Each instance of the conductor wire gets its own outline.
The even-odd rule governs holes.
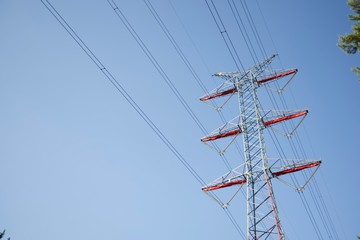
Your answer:
[[[40,0],[43,4],[48,10],[56,19],[91,60],[99,69],[117,90],[146,123],[160,139],[175,156],[201,185],[205,185],[204,181],[199,175],[184,158],[162,132],[153,122],[142,109],[128,93],[122,86],[119,82],[111,73],[102,63],[90,49],[85,43],[77,34],[60,14],[53,6],[48,0]]]
[[[99,69],[117,90],[145,122],[160,139],[165,145],[175,156],[181,163],[189,172],[201,186],[204,186],[206,183],[194,169],[186,160],[181,154],[166,137],[162,132],[153,122],[142,109],[128,93],[122,86],[119,82],[111,73],[102,63],[90,49],[85,43],[77,34],[60,14],[53,6],[48,0],[40,0],[43,4],[72,38]],[[217,195],[211,192],[212,197],[219,202],[221,202]],[[239,228],[236,222],[233,221],[228,214],[228,216],[232,221],[232,222],[239,232]]]

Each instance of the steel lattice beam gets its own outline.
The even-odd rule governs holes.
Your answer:
[[[275,116],[266,118],[262,116],[257,91],[259,87],[273,80],[295,74],[297,69],[286,70],[268,75],[263,74],[268,65],[271,63],[275,55],[274,55],[244,72],[217,73],[213,75],[225,79],[224,84],[199,99],[205,101],[216,98],[237,93],[240,114],[235,123],[231,121],[200,140],[206,142],[241,134],[243,142],[245,164],[245,172],[239,173],[234,170],[210,184],[201,189],[206,192],[237,185],[242,185],[246,184],[247,226],[247,240],[267,239],[271,236],[281,240],[285,239],[278,213],[272,185],[272,179],[287,174],[319,166],[322,161],[311,161],[286,165],[276,168],[269,167],[266,151],[263,130],[269,126],[285,121],[300,117],[306,117],[308,110],[283,112]]]

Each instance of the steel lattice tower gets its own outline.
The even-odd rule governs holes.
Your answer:
[[[244,72],[220,73],[216,73],[215,76],[223,78],[225,81],[222,85],[200,99],[202,101],[206,101],[218,97],[235,95],[237,93],[240,112],[239,116],[201,139],[202,142],[207,142],[227,137],[242,135],[245,166],[243,172],[239,172],[237,168],[228,173],[202,188],[203,191],[210,191],[235,185],[246,184],[247,226],[247,239],[270,239],[275,238],[281,240],[285,238],[281,223],[278,214],[278,210],[275,199],[271,180],[276,177],[306,169],[316,167],[314,174],[321,162],[319,161],[286,161],[285,166],[283,161],[277,161],[283,165],[280,166],[273,164],[269,166],[266,150],[263,131],[267,127],[288,120],[296,118],[304,118],[308,112],[307,110],[295,111],[283,111],[275,116],[269,117],[264,116],[257,94],[257,89],[268,82],[287,76],[293,75],[298,71],[295,69],[283,71],[264,76],[264,72],[275,56],[274,55]]]

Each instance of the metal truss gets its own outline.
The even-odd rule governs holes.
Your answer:
[[[201,139],[201,141],[205,143],[223,138],[232,137],[232,139],[226,147],[227,149],[238,135],[241,135],[243,140],[244,160],[244,164],[215,180],[202,188],[203,192],[207,192],[236,185],[246,185],[247,227],[247,239],[270,239],[275,238],[280,240],[285,239],[283,228],[279,217],[278,210],[272,187],[272,179],[279,179],[284,175],[311,168],[318,167],[322,161],[298,161],[278,160],[270,165],[267,157],[263,130],[279,123],[297,118],[301,119],[299,124],[295,126],[292,132],[296,129],[308,112],[308,110],[286,111],[268,111],[265,115],[261,108],[257,93],[257,89],[262,86],[266,86],[270,82],[290,75],[290,81],[298,69],[280,71],[269,74],[265,73],[268,66],[276,56],[274,55],[244,72],[230,72],[228,73],[220,72],[213,75],[223,79],[224,83],[204,96],[200,97],[200,101],[207,101],[211,99],[227,96],[226,102],[234,95],[238,95],[238,101],[240,113],[238,116]],[[298,187],[297,190],[302,190],[303,187]],[[226,149],[220,151],[223,153]]]

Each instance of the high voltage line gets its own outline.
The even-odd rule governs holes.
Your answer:
[[[192,118],[203,133],[206,134],[206,129],[189,106],[173,84],[171,80],[143,41],[141,37],[137,33],[118,6],[114,0],[107,0],[107,1],[118,17],[135,40],[151,62],[156,69],[186,110],[190,116]],[[167,37],[193,76],[196,80],[203,91],[207,92],[205,85],[201,81],[191,64],[175,40],[170,33],[152,5],[149,1],[144,1],[146,5],[152,14],[156,21],[157,21]],[[223,207],[223,209],[240,235],[240,236],[245,237],[245,235],[242,231],[234,217],[228,209],[229,208]],[[210,193],[210,195],[219,205],[224,206],[219,199],[214,193]],[[231,167],[224,155],[221,155],[225,165],[230,171]],[[212,144],[216,147],[215,143]]]
[[[103,64],[85,43],[77,34],[60,14],[53,6],[48,0],[40,0],[43,4],[79,46],[105,76],[117,90],[146,123],[160,139],[168,148],[175,156],[186,168],[197,181],[197,182],[202,185],[206,183],[203,180],[198,174],[184,158],[162,132],[153,122],[136,102],[128,93],[119,82]]]
[[[115,77],[111,74],[77,34],[68,24],[51,4],[48,0],[40,0],[44,5],[74,40],[105,76],[154,132],[176,157],[202,186],[206,183],[203,180],[166,137],[131,97],[121,85]],[[202,132],[206,132],[205,128],[187,103],[168,77],[160,65],[137,34],[113,0],[107,0],[110,5],[137,42],[172,91]],[[316,208],[328,236],[332,239],[333,235],[337,239],[339,239],[335,226],[332,221],[328,210],[324,202],[318,186],[315,180],[314,187],[310,186],[310,192]],[[240,67],[245,70],[230,36],[213,1],[211,0],[211,5],[205,0],[208,7],[222,37],[235,64],[240,71]],[[205,86],[201,81],[196,72],[184,54],[179,46],[166,27],[149,0],[143,0],[161,27],[191,73],[203,91],[208,92]],[[242,34],[253,60],[258,59],[257,55],[251,40],[242,21],[234,0],[228,0],[230,8],[238,24],[239,30],[243,30]],[[266,51],[248,7],[245,2],[239,0],[244,11],[261,54],[266,56]],[[300,193],[300,197],[311,221],[317,235],[319,239],[324,239],[313,215],[308,202],[303,193]],[[295,143],[291,138],[289,141],[294,154],[297,156],[301,155],[306,156],[305,152],[297,134],[295,136]],[[239,233],[244,239],[244,234],[234,218],[227,208],[224,209],[227,215]],[[271,100],[272,104],[278,107],[272,92],[267,92]],[[280,145],[276,144],[275,145],[281,155],[286,156]],[[280,95],[282,105],[287,106],[282,95]],[[274,143],[279,142],[274,134],[272,137]],[[226,159],[224,161],[228,168],[230,166]],[[211,196],[218,199],[216,195]],[[297,182],[296,178],[292,181]],[[320,199],[320,204],[317,200]]]
[[[204,94],[208,94],[209,91],[206,88],[206,87],[198,75],[192,64],[190,62],[175,39],[174,38],[171,33],[166,26],[164,22],[161,18],[158,13],[149,0],[143,0],[149,10],[156,21],[157,22],[167,38],[169,40],[181,59],[186,66],[189,71],[198,84],[202,89]],[[224,154],[219,154],[228,170],[232,169],[229,162]],[[221,119],[224,123],[226,122],[225,118],[221,111],[218,111],[219,115]],[[216,143],[212,143],[212,145],[215,149],[219,149],[219,148]],[[214,101],[215,108],[219,109],[219,108]],[[240,154],[240,150],[238,145],[236,145],[238,149],[238,150]],[[204,134],[208,133],[203,131],[203,135]]]
[[[86,44],[71,27],[67,22],[55,8],[48,0],[40,0],[43,4],[79,46],[91,60],[125,99],[160,139],[165,145],[175,156],[190,173],[202,187],[205,185],[205,182],[180,153],[166,137],[162,132],[153,122],[142,109],[128,93],[119,82],[103,64]],[[232,214],[227,208],[222,208],[234,226],[236,230],[243,239],[245,239],[245,236]],[[214,193],[211,193],[210,196],[220,204],[221,201],[218,198]]]
[[[186,101],[166,73],[160,64],[146,45],[142,39],[138,34],[126,17],[117,5],[114,0],[107,0],[109,4],[128,31],[152,64],[169,87],[176,97],[199,128],[203,134],[208,133],[204,126]],[[204,85],[191,64],[175,40],[170,33],[153,7],[149,1],[144,1],[148,8],[151,12],[154,17],[159,24],[169,40],[188,69],[198,84],[203,90],[206,94],[208,91]],[[229,163],[223,156],[223,160],[228,169],[232,169]]]

